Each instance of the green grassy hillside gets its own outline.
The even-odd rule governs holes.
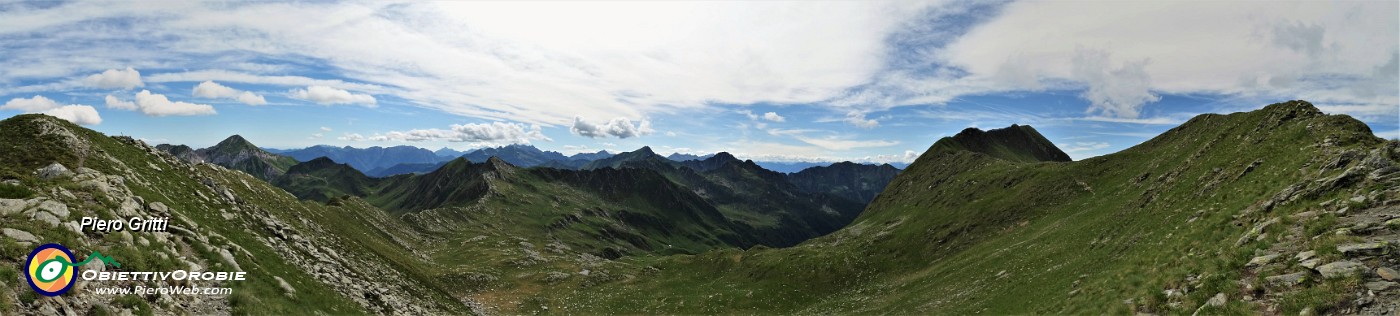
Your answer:
[[[555,290],[533,299],[567,312],[714,313],[1072,314],[1133,312],[1190,314],[1201,308],[1210,314],[1297,313],[1306,308],[1319,313],[1358,312],[1368,308],[1395,308],[1394,289],[1368,296],[1366,287],[1381,280],[1372,270],[1395,265],[1396,225],[1381,223],[1396,213],[1400,198],[1396,161],[1400,159],[1400,145],[1375,138],[1365,124],[1345,116],[1323,114],[1306,102],[1292,101],[1245,113],[1202,115],[1147,142],[1121,152],[1075,162],[1020,162],[1053,150],[1009,146],[971,151],[966,133],[940,141],[899,175],[851,226],[789,249],[723,250],[699,255],[626,259],[631,266],[657,268],[650,276],[587,288]],[[1360,274],[1341,273],[1329,279],[1338,262],[1356,262]],[[1296,257],[1311,250],[1320,261],[1308,268]],[[1246,263],[1272,253],[1282,258],[1257,266]],[[1302,275],[1300,284],[1276,281],[1285,275]],[[1205,304],[1219,295],[1225,299],[1218,306]],[[1340,228],[1363,228],[1334,234]]]

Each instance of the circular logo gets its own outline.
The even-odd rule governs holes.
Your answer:
[[[73,264],[74,256],[68,248],[58,244],[51,243],[39,246],[30,253],[25,268],[26,276],[32,289],[38,293],[47,296],[56,296],[65,293],[75,284],[76,268]]]

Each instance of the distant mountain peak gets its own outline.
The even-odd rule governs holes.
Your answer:
[[[257,148],[252,143],[240,135],[237,134],[230,136],[218,143],[213,147],[228,148],[237,148],[252,147]]]
[[[648,146],[644,146],[639,149],[633,152],[638,153],[652,155],[656,155],[654,151]]]
[[[711,157],[704,160],[727,161],[740,161],[736,157],[731,154],[727,152],[720,152],[715,154]]]
[[[963,150],[981,153],[997,158],[1014,162],[1065,161],[1071,161],[1070,157],[1032,127],[1028,125],[1020,125],[1014,124],[1008,127],[984,131],[977,128],[966,128],[954,136],[944,138],[935,143],[930,149],[941,149]]]

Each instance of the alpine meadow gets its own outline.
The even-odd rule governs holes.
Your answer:
[[[0,315],[865,315],[1400,315],[1400,12],[1398,2],[1093,1],[559,2],[182,2],[77,0],[0,2],[0,257]]]

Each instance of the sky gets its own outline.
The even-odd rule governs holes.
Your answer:
[[[937,140],[970,127],[987,129],[1030,124],[1075,159],[1109,154],[1138,144],[1198,114],[1247,111],[1285,100],[1307,99],[1329,114],[1347,114],[1365,122],[1381,138],[1400,136],[1400,1],[1293,2],[1231,1],[1041,1],[597,2],[253,2],[128,1],[0,2],[0,118],[27,113],[50,114],[111,135],[128,135],[150,142],[206,147],[236,133],[263,147],[288,149],[321,144],[360,147],[405,145],[462,150],[519,143],[562,152],[628,151],[648,145],[661,154],[730,152],[741,158],[770,161],[910,162]]]

